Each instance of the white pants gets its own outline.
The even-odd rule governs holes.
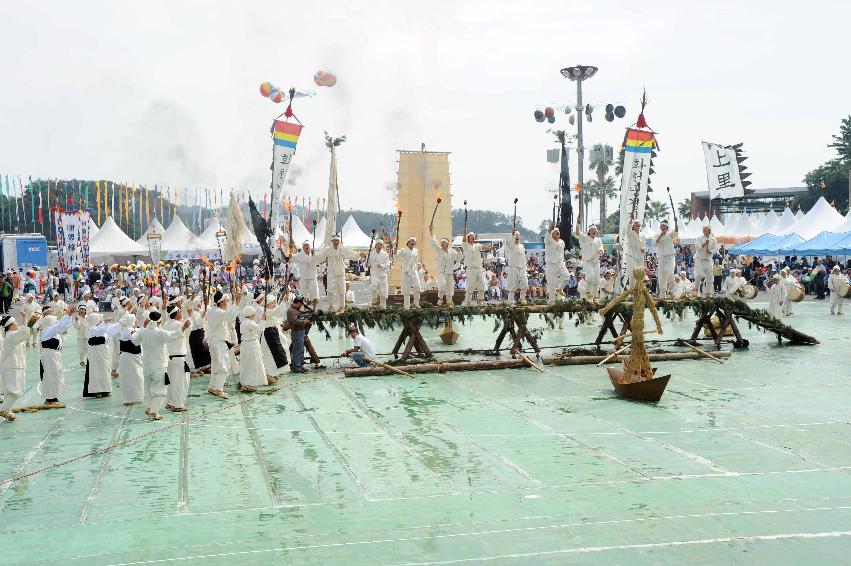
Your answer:
[[[373,301],[377,301],[382,308],[386,307],[386,303],[389,292],[387,273],[378,273],[374,272],[370,274],[370,288],[372,292]]]
[[[145,383],[145,395],[149,402],[149,407],[153,413],[158,413],[163,406],[166,394],[165,373],[165,369],[147,369],[144,371]]]
[[[233,371],[231,360],[231,354],[225,341],[217,340],[208,342],[211,356],[211,378],[209,384],[209,388],[215,390],[222,390],[228,377]]]
[[[599,259],[593,260],[582,260],[582,271],[585,275],[585,279],[587,286],[586,294],[588,298],[596,300],[599,295],[600,279],[600,268]]]
[[[843,297],[841,297],[837,291],[831,291],[830,298],[830,309],[832,314],[842,314],[843,301]]]
[[[508,278],[508,304],[514,304],[515,291],[520,290],[520,297],[522,301],[528,288],[528,277],[525,267],[518,267],[509,267]]]
[[[332,310],[343,309],[345,306],[345,274],[334,276],[328,273],[327,280],[327,287],[329,307]]]
[[[483,269],[479,268],[469,268],[466,272],[466,283],[464,304],[468,305],[471,304],[473,292],[478,292],[477,301],[483,301],[486,288]]]
[[[633,281],[633,272],[636,267],[644,267],[643,260],[639,260],[629,255],[624,255],[624,288],[627,289],[631,288]]]
[[[455,283],[454,274],[451,272],[438,276],[436,279],[438,295],[438,299],[445,298],[449,304],[452,304],[454,295]]]
[[[784,298],[783,307],[783,314],[786,315],[791,315],[792,313],[792,305],[791,307],[792,302],[788,295],[788,287],[787,289],[787,294],[785,300]]]
[[[45,348],[41,348],[40,360],[44,371],[43,379],[38,386],[38,390],[45,399],[58,399],[62,394],[64,390],[64,370],[61,359],[61,351]]]
[[[413,298],[414,305],[419,305],[420,300],[421,286],[419,275],[415,272],[411,273],[407,272],[402,273],[401,289],[403,297],[404,307],[407,308],[410,306],[410,298],[412,294],[414,299]]]
[[[0,380],[2,380],[2,390],[4,394],[4,400],[0,407],[0,411],[7,412],[11,412],[12,408],[19,398],[23,396],[25,384],[25,369],[3,369],[0,375]]]
[[[711,260],[695,260],[694,273],[695,271],[695,285],[699,292],[704,296],[712,296],[714,291],[713,284],[713,264]],[[703,284],[703,288],[701,291],[701,282]]]
[[[319,300],[319,284],[315,275],[312,277],[304,278],[299,280],[299,293],[308,301]]]
[[[0,406],[0,412],[11,413],[13,407],[21,395],[11,392],[7,391],[4,396],[4,400]]]
[[[675,267],[675,258],[671,255],[667,255],[658,257],[657,282],[657,294],[661,297],[672,295],[673,291],[673,274]]]
[[[180,357],[170,358],[167,370],[169,381],[167,388],[167,404],[177,408],[185,408],[189,389],[189,375],[185,370],[184,362],[186,361],[186,357]]]
[[[564,262],[553,264],[545,264],[545,274],[547,281],[547,299],[548,303],[554,303],[560,291],[565,287],[568,277],[568,272]]]

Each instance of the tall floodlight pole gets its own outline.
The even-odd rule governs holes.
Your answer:
[[[577,65],[575,66],[561,69],[561,73],[564,77],[576,82],[577,92],[577,103],[576,107],[577,115],[577,132],[578,136],[577,143],[578,168],[579,200],[580,200],[578,226],[585,229],[585,220],[587,216],[587,206],[584,199],[584,155],[583,132],[583,114],[584,108],[582,98],[582,82],[594,76],[599,69],[593,66]],[[570,191],[566,194],[562,194],[562,200],[571,198]]]

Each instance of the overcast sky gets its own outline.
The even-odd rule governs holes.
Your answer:
[[[650,102],[645,114],[661,145],[653,183],[660,198],[669,185],[677,200],[706,186],[700,140],[745,144],[755,188],[800,185],[804,173],[833,155],[826,146],[851,108],[848,30],[851,8],[848,2],[644,2],[551,2],[463,1],[229,2],[149,1],[143,2],[68,1],[0,2],[0,173],[55,178],[100,178],[185,187],[240,188],[261,195],[269,188],[271,149],[267,128],[282,108],[259,95],[260,82],[317,89],[315,98],[296,100],[295,111],[305,126],[291,172],[291,193],[319,197],[326,193],[329,160],[322,131],[349,137],[338,156],[342,207],[393,211],[385,184],[395,181],[396,149],[451,151],[452,190],[456,205],[466,198],[472,207],[509,211],[515,195],[527,227],[549,216],[558,170],[545,162],[545,149],[554,147],[546,125],[533,121],[533,111],[548,104],[575,104],[575,85],[560,76],[558,69],[578,63],[596,65],[601,71],[584,86],[586,101],[603,106],[608,102],[625,104],[628,118],[608,124],[599,110],[585,130],[587,143],[620,144],[624,127],[635,120],[643,86]],[[319,69],[335,71],[339,81],[334,88],[314,88],[311,77]]]

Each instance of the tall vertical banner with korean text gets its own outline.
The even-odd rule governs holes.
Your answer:
[[[290,164],[296,149],[297,143],[303,126],[299,124],[275,120],[272,128],[273,148],[273,176],[271,188],[271,201],[273,205],[271,211],[270,224],[273,230],[279,225],[279,207],[273,206],[280,198]]]
[[[620,214],[619,233],[623,242],[632,220],[638,220],[643,222],[647,198],[652,156],[656,146],[656,140],[653,132],[629,128],[625,137],[623,169],[621,189]]]
[[[89,213],[85,211],[75,213],[57,213],[54,220],[56,231],[58,263],[63,270],[77,266],[89,266]]]
[[[718,198],[725,199],[745,196],[745,187],[751,183],[743,180],[751,174],[742,172],[747,168],[740,164],[747,158],[741,155],[740,149],[742,144],[728,146],[707,142],[701,142],[705,159],[709,195],[711,200]]]

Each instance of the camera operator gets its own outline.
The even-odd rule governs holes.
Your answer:
[[[374,359],[376,352],[374,345],[365,337],[359,334],[358,328],[355,324],[351,324],[348,328],[348,333],[354,342],[354,347],[346,350],[341,354],[341,357],[349,357],[358,367],[366,367],[370,365],[369,359]]]

